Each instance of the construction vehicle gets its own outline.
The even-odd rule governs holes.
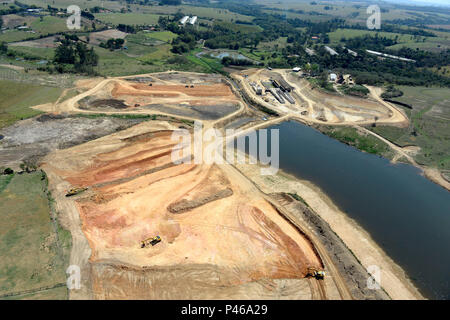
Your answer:
[[[306,276],[309,277],[313,277],[318,280],[323,280],[325,276],[325,272],[321,270],[318,270],[314,268],[310,267],[309,269],[308,267],[308,272]]]
[[[68,190],[66,194],[66,197],[69,197],[77,195],[87,190],[89,188],[73,188],[69,190]]]
[[[149,238],[142,241],[141,242],[141,248],[144,248],[150,246],[148,245],[154,246],[160,242],[162,241],[160,236],[159,235],[153,238]]]

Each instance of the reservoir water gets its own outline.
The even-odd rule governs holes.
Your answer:
[[[354,148],[334,140],[307,126],[296,122],[286,122],[267,129],[280,129],[280,169],[293,175],[310,181],[322,189],[342,211],[359,223],[391,258],[404,269],[413,282],[427,298],[438,299],[450,299],[450,192],[423,177],[420,170],[412,166],[404,164],[393,164],[381,157],[361,152]]]

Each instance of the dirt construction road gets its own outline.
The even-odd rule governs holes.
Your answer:
[[[393,106],[385,102],[379,97],[380,89],[376,88],[369,88],[371,94],[369,99],[365,99],[335,94],[328,94],[312,88],[306,80],[300,79],[292,74],[289,70],[277,70],[269,71],[261,69],[251,69],[242,73],[236,73],[232,75],[238,82],[240,87],[250,96],[253,101],[267,108],[274,110],[282,115],[288,115],[293,119],[298,119],[304,122],[339,126],[376,124],[387,124],[404,126],[408,124],[408,120],[406,116]],[[283,79],[295,89],[291,95],[295,98],[295,104],[283,103],[279,103],[268,92],[258,97],[250,86],[250,82],[254,82],[258,84],[265,82],[270,82],[271,79]]]

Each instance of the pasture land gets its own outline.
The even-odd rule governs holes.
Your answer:
[[[450,126],[448,125],[450,120],[450,91],[446,88],[407,87],[400,85],[399,89],[404,92],[403,96],[393,100],[412,105],[412,110],[404,108],[410,117],[411,123],[409,128],[400,128],[380,126],[375,128],[370,129],[393,142],[401,146],[419,146],[421,149],[415,157],[416,161],[425,165],[435,167],[442,170],[450,170],[450,158],[449,154],[450,146]]]
[[[41,113],[29,107],[31,107],[36,105],[55,102],[62,93],[62,89],[60,88],[51,87],[14,82],[12,81],[0,80],[0,128],[10,125],[19,120],[35,116]]]
[[[58,223],[51,220],[51,198],[47,193],[47,179],[40,171],[28,174],[16,174],[9,177],[10,181],[0,192],[0,214],[1,218],[0,229],[0,251],[2,258],[0,262],[0,295],[5,295],[19,293],[30,290],[30,293],[8,297],[12,299],[25,299],[29,298],[40,299],[67,299],[67,289],[64,285],[66,281],[65,271],[68,265],[71,242],[71,236],[69,232],[61,228]],[[55,285],[60,287],[46,291],[41,288],[54,287]]]

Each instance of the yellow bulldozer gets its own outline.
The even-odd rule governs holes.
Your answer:
[[[73,188],[69,190],[68,190],[66,194],[66,197],[69,197],[77,195],[87,190],[89,188]]]
[[[141,248],[144,248],[150,246],[148,245],[154,246],[160,242],[162,241],[160,236],[159,235],[153,238],[149,238],[142,241],[141,242]]]
[[[321,270],[317,270],[316,268],[309,267],[308,270],[307,277],[313,277],[318,280],[323,280],[325,276],[325,271]]]

